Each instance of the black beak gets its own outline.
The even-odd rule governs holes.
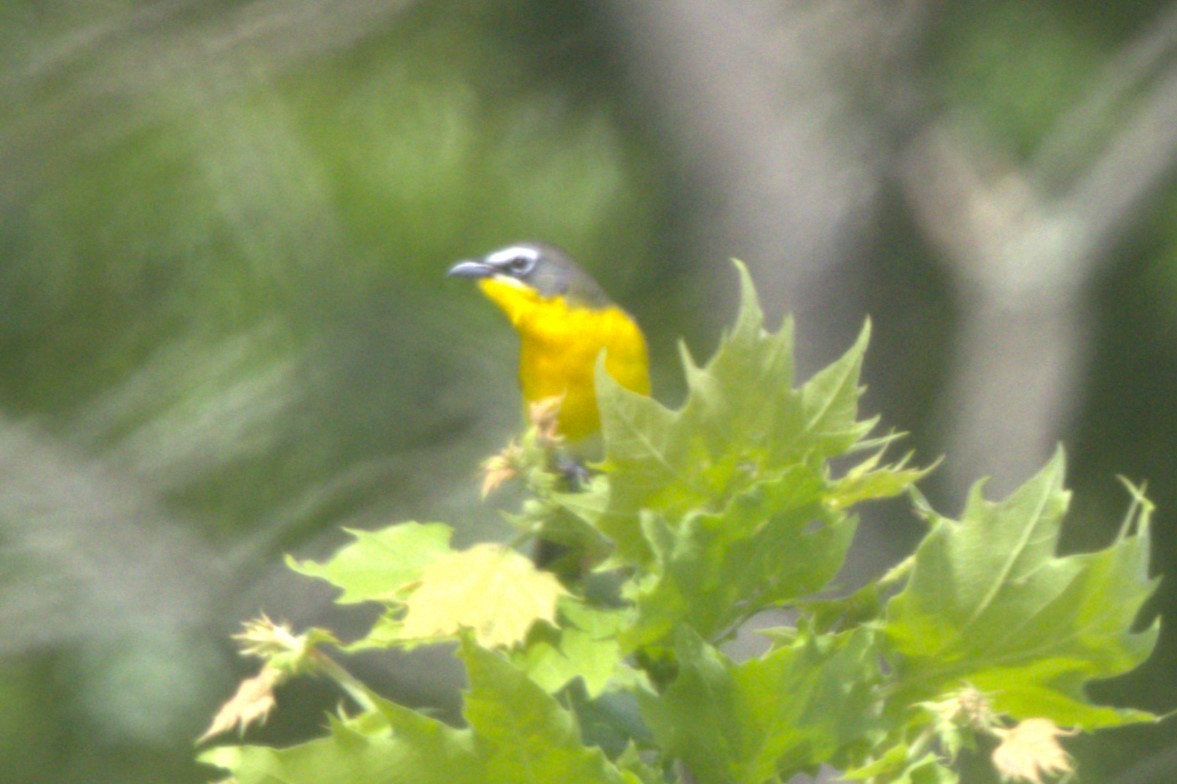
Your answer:
[[[484,278],[494,276],[497,272],[496,268],[486,262],[480,261],[472,261],[468,260],[459,262],[453,265],[447,272],[447,276],[452,276],[470,278]]]

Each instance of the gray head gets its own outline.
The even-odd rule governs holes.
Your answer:
[[[497,250],[479,259],[462,261],[449,268],[448,275],[471,278],[505,278],[521,283],[535,290],[545,297],[563,296],[575,302],[593,307],[607,307],[610,303],[609,298],[596,282],[563,249],[551,244],[536,242],[521,242]]]

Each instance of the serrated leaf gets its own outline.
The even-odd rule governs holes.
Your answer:
[[[573,716],[499,655],[464,640],[462,652],[471,682],[464,712],[470,728],[459,730],[367,692],[377,710],[349,720],[330,719],[330,736],[285,749],[251,746],[231,746],[212,749],[201,754],[200,761],[229,771],[238,784],[307,784],[334,781],[352,784],[524,784],[544,782],[574,782],[586,784],[639,784],[636,774],[617,770],[598,749],[583,746]]]
[[[828,502],[836,508],[843,509],[865,501],[894,497],[906,491],[930,472],[933,468],[917,469],[907,467],[909,456],[892,465],[880,465],[883,452],[880,450],[846,472],[835,484],[828,495]]]
[[[875,700],[871,687],[879,679],[868,632],[861,631],[845,636],[803,637],[790,647],[776,649],[760,658],[737,664],[686,630],[676,636],[677,678],[661,693],[639,692],[639,704],[658,744],[668,758],[681,758],[696,780],[705,784],[758,784],[771,780],[782,780],[809,767],[834,760],[841,749],[857,743],[873,725],[871,706]]]
[[[794,391],[793,322],[787,318],[777,333],[768,333],[763,326],[763,315],[749,272],[742,263],[735,262],[740,281],[741,302],[735,325],[705,367],[698,367],[684,348],[683,357],[689,394],[683,408],[685,418],[699,430],[710,455],[728,453],[733,442],[744,445],[750,450],[771,452],[791,446],[791,436],[803,428],[803,408],[800,394]]]
[[[862,364],[870,335],[870,322],[867,321],[854,345],[838,360],[816,374],[799,390],[804,420],[805,447],[821,458],[843,454],[849,450],[875,426],[877,420],[857,421],[858,401],[863,391],[859,385]]]
[[[475,735],[478,753],[485,764],[487,783],[492,784],[548,784],[552,782],[572,782],[588,784],[618,784],[638,781],[634,774],[618,771],[599,750],[582,745],[574,717],[548,694],[502,656],[473,644],[465,638],[460,652],[468,672],[470,687],[466,697],[464,714]]]
[[[638,510],[648,505],[673,506],[686,510],[693,503],[704,503],[709,491],[696,474],[700,455],[694,454],[684,429],[677,427],[679,417],[653,399],[624,389],[606,374],[598,374],[598,398],[602,413],[602,430],[606,443],[607,458],[603,465],[610,475],[609,486],[592,488],[586,497],[598,503],[588,519],[615,543],[619,556],[638,561],[649,553],[637,521]],[[575,513],[576,506],[565,506]]]
[[[404,601],[406,611],[399,633],[401,639],[412,640],[431,639],[454,636],[464,629],[472,629],[480,645],[487,647],[508,647],[523,641],[532,625],[538,621],[554,622],[558,600],[566,593],[554,575],[538,570],[531,560],[504,546],[493,544],[481,544],[464,551],[449,553],[435,559],[422,569],[419,583]]]
[[[417,713],[381,700],[379,704],[381,721],[361,732],[357,728],[359,722],[332,719],[327,737],[283,749],[255,746],[234,746],[214,748],[199,755],[200,761],[229,771],[237,784],[320,784],[324,782],[346,782],[350,784],[480,784],[486,780],[485,767],[475,751],[473,733],[469,730],[457,730]],[[363,723],[371,725],[378,714],[363,716]]]
[[[819,632],[825,632],[837,628],[845,629],[852,628],[877,619],[881,613],[883,607],[879,582],[870,582],[851,594],[833,598],[810,599],[797,603],[805,612],[813,629]],[[786,638],[795,632],[791,626],[781,629],[765,629],[760,631],[772,637],[784,635]]]
[[[405,585],[419,578],[424,566],[448,551],[452,529],[444,524],[407,522],[376,531],[345,529],[356,539],[353,543],[340,549],[331,559],[323,563],[286,558],[288,566],[298,573],[326,580],[344,591],[337,601],[344,604],[371,601],[394,601]]]
[[[594,699],[590,699],[583,691],[574,686],[561,696],[567,699],[570,709],[575,713],[580,729],[582,741],[588,745],[600,747],[619,767],[627,768],[616,758],[635,743],[641,743],[644,748],[649,748],[652,737],[641,717],[636,698],[632,690],[611,690]],[[649,760],[653,765],[657,760],[651,755]],[[637,774],[646,775],[638,767]]]
[[[631,610],[610,610],[591,607],[576,601],[566,600],[560,603],[559,628],[547,628],[543,634],[529,637],[527,645],[511,653],[511,660],[545,691],[555,693],[577,678],[582,678],[587,697],[592,698],[599,696],[610,682],[632,684],[637,674],[622,664],[624,657],[619,638],[621,631],[633,622]]]
[[[819,590],[838,572],[855,530],[854,520],[831,510],[822,502],[825,484],[821,476],[804,465],[796,465],[771,481],[760,482],[731,500],[720,513],[692,513],[676,529],[654,514],[646,516],[644,528],[655,554],[650,577],[641,583],[636,596],[639,617],[625,636],[627,651],[654,642],[684,622],[705,639],[712,639],[739,620],[767,607]]]
[[[714,511],[761,481],[769,481],[797,464],[819,471],[825,459],[849,451],[874,425],[856,420],[861,365],[869,330],[865,329],[857,342],[843,357],[798,389],[793,389],[792,329],[789,321],[776,333],[765,332],[762,314],[746,267],[736,262],[743,296],[735,325],[706,366],[699,367],[684,349],[687,396],[680,410],[671,410],[649,397],[625,390],[606,373],[598,371],[597,383],[606,453],[603,466],[609,479],[608,488],[594,487],[587,499],[570,500],[569,510],[582,514],[616,544],[619,559],[645,566],[654,555],[641,522],[643,511],[654,511],[673,528],[700,509]]]
[[[1046,717],[1061,725],[1091,729],[1154,718],[1146,713],[1093,706],[1083,691],[1088,681],[1121,675],[1143,662],[1154,647],[1158,630],[1155,623],[1143,632],[1132,632],[1133,621],[1157,583],[1148,577],[1149,507],[1142,507],[1133,532],[1125,530],[1109,548],[1095,553],[1058,557],[1055,553],[1069,494],[1062,488],[1064,462],[1061,451],[1038,474],[1000,504],[984,500],[979,484],[971,493],[961,521],[935,518],[932,530],[918,548],[907,586],[887,604],[885,631],[895,655],[898,687],[908,703],[930,698],[967,683],[989,694],[996,709],[1019,718]]]

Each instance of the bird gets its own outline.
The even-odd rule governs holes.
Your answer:
[[[502,248],[477,259],[460,261],[449,268],[447,275],[477,280],[483,294],[504,312],[520,337],[519,384],[525,405],[553,398],[560,400],[556,431],[571,447],[591,442],[602,428],[594,378],[598,359],[603,353],[605,370],[620,386],[643,395],[650,395],[648,346],[643,332],[631,315],[614,303],[596,281],[561,247],[543,242],[520,242]]]

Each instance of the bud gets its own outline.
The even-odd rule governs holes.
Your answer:
[[[484,500],[492,492],[503,484],[519,475],[522,457],[521,448],[513,440],[503,451],[488,458],[481,465],[483,479],[481,489],[481,495]]]
[[[305,647],[305,639],[294,634],[288,624],[274,622],[263,613],[259,618],[246,622],[242,632],[232,636],[241,644],[242,654],[271,660],[282,655],[301,652]]]
[[[558,446],[564,439],[559,433],[559,414],[564,398],[563,394],[541,399],[530,404],[528,408],[528,418],[535,431],[538,440],[541,445],[548,447]]]

